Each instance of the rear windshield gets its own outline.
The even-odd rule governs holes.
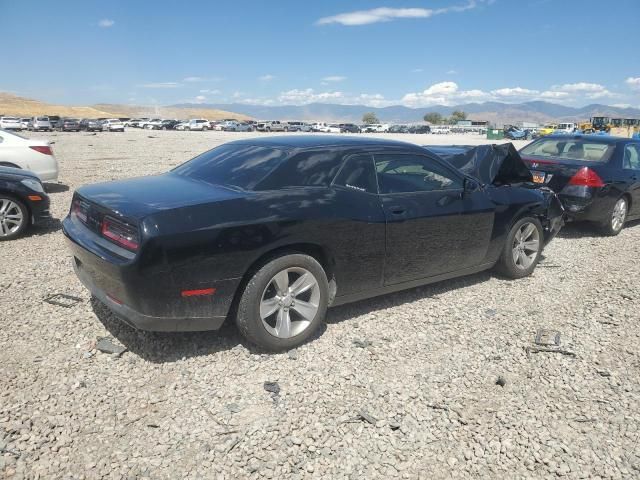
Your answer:
[[[39,121],[49,121],[49,118],[47,117],[37,117],[36,120]]]
[[[521,154],[542,157],[565,159],[595,162],[607,162],[615,146],[610,144],[602,143],[586,139],[542,139],[532,143],[521,150]]]
[[[8,121],[17,121],[20,119],[13,117],[3,117],[3,120]]]
[[[288,153],[279,149],[240,144],[233,145],[222,145],[200,155],[173,170],[175,174],[212,184],[230,186],[246,190],[251,190],[280,164],[287,157]]]

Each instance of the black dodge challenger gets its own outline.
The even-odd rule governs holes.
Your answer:
[[[328,307],[496,267],[506,275],[516,279],[532,273],[544,246],[562,226],[563,209],[554,193],[531,183],[531,174],[511,145],[445,150],[437,154],[417,145],[374,139],[332,137],[284,136],[236,141],[211,149],[165,174],[85,186],[75,191],[70,212],[63,224],[77,275],[85,286],[123,320],[138,329],[161,331],[196,331],[218,329],[227,317],[234,319],[242,333],[254,343],[271,350],[287,349],[303,343],[322,322]]]

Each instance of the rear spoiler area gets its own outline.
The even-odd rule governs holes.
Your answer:
[[[532,182],[533,180],[531,173],[512,143],[498,145],[462,146],[436,146],[430,145],[422,147],[426,150],[451,164],[463,173],[476,179],[483,184],[501,185]]]

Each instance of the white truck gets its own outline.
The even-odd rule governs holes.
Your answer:
[[[256,130],[263,132],[281,131],[285,131],[285,124],[279,121],[265,121],[259,122],[256,126]]]

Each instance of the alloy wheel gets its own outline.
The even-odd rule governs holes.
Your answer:
[[[615,205],[613,211],[611,221],[611,225],[613,230],[617,232],[622,228],[626,219],[627,211],[627,203],[624,198],[620,198]]]
[[[527,222],[519,227],[515,235],[512,250],[513,260],[516,267],[522,270],[526,270],[532,265],[536,258],[540,249],[540,235],[538,229],[533,223]]]
[[[11,200],[6,198],[0,198],[0,237],[6,237],[18,231],[21,227],[25,219],[22,211],[18,204]]]
[[[318,312],[320,299],[320,289],[318,281],[310,271],[300,267],[291,267],[277,273],[269,282],[264,291],[259,305],[261,318],[264,328],[272,335],[278,338],[290,338],[298,335],[308,328]]]

